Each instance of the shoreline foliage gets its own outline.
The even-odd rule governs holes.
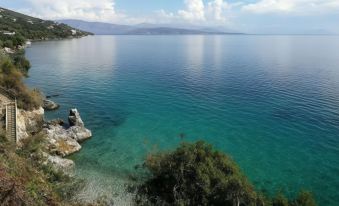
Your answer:
[[[136,202],[140,205],[164,205],[187,206],[207,205],[242,206],[316,206],[315,201],[310,192],[301,192],[294,200],[289,200],[281,194],[271,199],[256,191],[253,186],[232,159],[225,154],[215,150],[209,145],[201,141],[192,144],[184,143],[172,152],[161,153],[149,155],[145,162],[144,166],[149,172],[149,179],[138,187]]]

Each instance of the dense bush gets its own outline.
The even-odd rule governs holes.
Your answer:
[[[173,152],[155,154],[148,157],[144,165],[150,173],[150,178],[141,185],[138,189],[136,201],[139,205],[175,205],[186,206],[209,205],[236,206],[243,205],[262,205],[285,206],[314,206],[315,203],[310,193],[305,192],[301,193],[295,200],[290,201],[283,196],[279,195],[271,201],[255,191],[253,186],[249,182],[232,159],[223,153],[213,150],[211,146],[201,141],[193,144],[184,143]]]
[[[24,45],[25,43],[25,38],[21,35],[17,34],[12,36],[10,35],[5,35],[1,33],[0,34],[0,39],[3,43],[3,44],[4,47],[8,47],[13,49],[19,46],[20,45]]]

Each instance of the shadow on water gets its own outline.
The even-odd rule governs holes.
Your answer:
[[[313,126],[322,124],[327,126],[338,127],[339,125],[339,115],[331,114],[323,114],[312,112],[308,112],[302,109],[295,108],[291,107],[284,107],[286,108],[282,108],[276,109],[271,112],[271,116],[276,119],[281,120],[288,122],[300,123],[303,122],[309,125],[309,126]]]
[[[271,115],[274,119],[275,118],[282,120],[291,121],[296,121],[298,120],[298,116],[299,116],[297,112],[298,111],[293,111],[293,109],[289,108],[280,108],[282,109],[277,109],[272,112]]]

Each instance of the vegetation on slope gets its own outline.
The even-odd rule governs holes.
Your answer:
[[[25,15],[9,10],[0,7],[0,86],[16,97],[18,103],[18,107],[27,110],[35,109],[41,106],[42,102],[42,98],[38,90],[31,90],[24,85],[23,78],[27,76],[30,65],[29,61],[24,56],[24,48],[27,40],[36,40],[59,39],[71,37],[80,37],[90,34],[76,29],[75,29],[64,24],[60,24],[52,21],[47,21]],[[4,48],[11,49],[10,52],[4,50]]]
[[[68,181],[67,177],[45,165],[41,165],[41,157],[38,156],[38,150],[40,149],[41,137],[37,136],[31,138],[26,142],[26,146],[20,150],[16,150],[15,147],[5,140],[4,135],[1,135],[2,139],[0,143],[0,204],[5,205],[61,205],[58,203],[62,202],[63,198],[57,191],[59,187]]]
[[[66,38],[71,37],[79,37],[91,34],[71,27],[65,24],[61,24],[53,21],[48,21],[32,17],[9,10],[4,8],[0,8],[0,40],[4,46],[8,47],[13,48],[19,45],[23,45],[26,39],[35,40],[58,39]],[[15,35],[7,35],[2,32],[15,32]]]
[[[47,139],[40,133],[25,140],[23,147],[19,149],[14,145],[6,141],[5,135],[2,131],[0,134],[0,205],[3,206],[83,206],[102,206],[107,205],[104,199],[100,199],[91,203],[82,203],[73,198],[78,191],[82,188],[83,182],[73,177],[67,175],[60,171],[55,170],[52,166],[46,163],[46,158],[43,154],[44,150],[43,142]]]
[[[279,206],[316,206],[315,202],[310,193],[306,192],[301,192],[296,199],[289,200],[280,194],[272,200],[257,192],[240,170],[233,160],[223,153],[213,150],[211,146],[203,142],[199,142],[192,144],[183,144],[173,152],[155,154],[148,157],[145,164],[151,175],[150,179],[140,186],[138,190],[137,203],[141,205],[172,205],[185,206],[208,205],[238,206],[241,205],[245,206],[254,205],[262,206],[266,205]]]
[[[23,82],[24,75],[28,73],[27,72],[29,67],[29,63],[24,57],[17,54],[10,56],[1,51],[0,52],[0,86],[8,91],[17,98],[18,108],[22,108],[26,110],[30,110],[38,108],[42,103],[42,98],[38,90],[30,90]]]

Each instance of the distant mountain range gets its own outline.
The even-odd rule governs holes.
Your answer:
[[[195,27],[191,28],[187,28],[177,27],[169,25],[143,24],[131,25],[123,25],[106,23],[98,22],[90,22],[79,20],[75,20],[69,19],[67,20],[59,20],[58,22],[66,24],[70,26],[81,30],[90,32],[94,34],[101,35],[190,35],[201,34],[208,35],[221,34],[219,35],[234,34],[241,34],[243,33],[231,32],[227,32],[213,28]]]

